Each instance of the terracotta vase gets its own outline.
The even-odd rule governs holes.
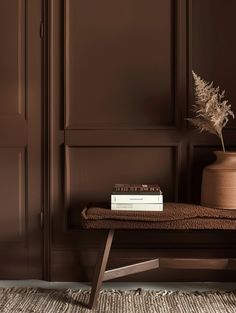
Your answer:
[[[230,152],[216,151],[215,154],[217,158],[215,163],[205,167],[203,171],[202,183],[201,194],[201,205],[214,208],[229,209],[236,209],[236,152]]]

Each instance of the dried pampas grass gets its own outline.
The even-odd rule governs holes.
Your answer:
[[[222,145],[223,150],[225,153],[225,147],[223,138],[222,131],[228,122],[230,116],[234,119],[234,114],[231,109],[231,105],[228,104],[228,100],[224,100],[225,91],[221,92],[219,87],[213,87],[213,82],[209,83],[204,80],[193,71],[192,72],[193,76],[195,85],[195,103],[192,110],[196,116],[193,118],[187,118],[200,132],[205,131],[216,135],[220,138]]]

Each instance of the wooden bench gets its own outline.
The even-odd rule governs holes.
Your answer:
[[[129,275],[158,268],[198,269],[212,269],[216,270],[221,269],[232,270],[236,270],[236,259],[232,258],[216,258],[212,259],[194,258],[156,258],[147,261],[113,269],[106,270],[107,263],[110,252],[115,231],[123,229],[126,230],[211,230],[236,230],[236,211],[232,210],[222,210],[207,208],[197,205],[178,203],[165,203],[163,212],[144,212],[112,211],[108,208],[102,205],[92,205],[84,209],[81,216],[81,222],[84,229],[101,229],[106,230],[106,235],[104,241],[101,245],[97,260],[88,307],[92,310],[96,305],[102,282]]]

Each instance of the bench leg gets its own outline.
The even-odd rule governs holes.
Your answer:
[[[107,233],[105,241],[98,255],[97,260],[96,266],[94,274],[91,292],[88,307],[90,309],[94,308],[96,305],[103,279],[109,255],[114,234],[114,230],[109,230],[109,232]]]

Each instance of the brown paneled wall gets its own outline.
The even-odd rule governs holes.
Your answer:
[[[236,91],[234,87],[236,68],[234,33],[236,2],[232,0],[104,0],[98,1],[67,0],[33,1],[7,0],[0,3],[1,24],[0,32],[4,45],[0,52],[1,77],[0,92],[0,128],[1,209],[9,208],[0,221],[2,278],[42,277],[40,263],[44,269],[44,278],[56,281],[90,280],[98,247],[103,235],[102,231],[82,231],[79,221],[80,212],[86,203],[92,201],[108,201],[113,184],[118,182],[159,183],[163,190],[165,201],[178,201],[199,202],[202,167],[214,160],[212,151],[220,148],[218,139],[210,134],[199,134],[184,120],[190,114],[193,97],[191,70],[193,69],[208,81],[212,80],[226,90],[226,95],[236,113]],[[116,266],[160,256],[178,256],[227,257],[235,251],[236,242],[231,232],[132,232],[122,231],[116,236],[109,266]],[[158,270],[125,278],[134,281],[234,280],[233,274],[219,271],[192,271]],[[236,123],[234,119],[224,132],[227,149],[236,149]],[[39,217],[44,207],[44,261],[41,256]],[[40,43],[40,23],[44,6],[45,44]],[[48,148],[41,150],[43,139],[48,142]],[[48,106],[42,106],[41,94],[46,95],[45,102]],[[15,254],[17,250],[18,266],[14,266]],[[42,113],[45,117],[44,124],[40,122]],[[14,84],[7,84],[9,76]],[[42,86],[42,75],[46,78]],[[49,71],[41,72],[43,67]],[[49,178],[44,175],[48,170]]]
[[[202,167],[214,160],[213,151],[220,148],[218,138],[208,134],[199,134],[189,126],[185,119],[189,115],[193,99],[191,70],[193,69],[207,80],[213,80],[223,88],[236,112],[236,90],[234,86],[236,69],[234,36],[235,22],[234,14],[236,7],[235,1],[211,0],[153,0],[149,1],[139,0],[103,1],[53,0],[49,4],[50,30],[50,52],[51,168],[51,205],[52,227],[51,257],[48,261],[49,275],[52,280],[89,280],[95,261],[96,252],[102,236],[101,232],[82,230],[79,223],[79,213],[88,201],[108,201],[113,184],[117,182],[152,183],[158,182],[163,189],[165,201],[180,201],[199,202]],[[236,245],[230,233],[211,232],[207,233],[184,232],[179,234],[162,232],[121,232],[117,236],[109,265],[120,265],[158,255],[189,255],[215,256],[218,247],[220,256],[227,256]],[[232,276],[218,271],[160,271],[142,274],[127,279],[140,280],[233,280]],[[234,149],[236,136],[234,120],[224,132],[227,149]],[[198,248],[195,253],[191,248]]]

